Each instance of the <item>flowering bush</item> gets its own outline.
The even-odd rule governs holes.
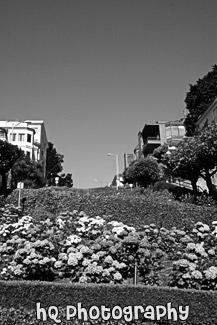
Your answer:
[[[148,225],[142,225],[138,228],[126,225],[122,222],[112,221],[105,216],[90,217],[82,211],[64,212],[59,214],[56,218],[36,219],[29,215],[22,216],[19,209],[10,206],[6,206],[0,210],[2,217],[0,223],[0,279],[9,280],[17,279],[78,282],[83,283],[123,283],[134,277],[136,265],[140,282],[150,285],[167,285],[182,288],[190,288],[210,290],[217,290],[217,261],[216,257],[217,237],[217,228],[215,221],[212,226],[197,221],[193,228],[178,229],[174,226],[169,230],[163,227],[159,227],[152,223]]]
[[[211,290],[217,289],[217,272],[216,250],[217,240],[216,233],[206,224],[201,223],[203,222],[198,222],[193,229],[189,237],[189,242],[183,242],[182,258],[175,260],[173,266],[173,270],[170,275],[170,280],[169,285],[174,286],[181,288],[190,288]]]

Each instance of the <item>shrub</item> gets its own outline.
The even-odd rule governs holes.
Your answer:
[[[138,189],[132,190],[122,190],[118,191],[114,190],[94,193],[83,193],[73,190],[62,192],[44,188],[36,190],[23,190],[22,195],[27,198],[24,211],[25,214],[29,214],[34,218],[43,220],[56,218],[61,211],[86,211],[91,218],[98,215],[102,216],[106,215],[107,220],[116,220],[129,225],[134,225],[137,229],[142,224],[147,224],[154,223],[158,226],[164,226],[169,229],[173,226],[180,227],[186,226],[191,227],[195,222],[200,221],[211,224],[217,211],[217,206],[198,206],[189,203],[187,204],[181,202],[175,201],[172,195],[166,191],[158,192],[153,192],[151,188],[143,189],[143,194],[139,193]],[[17,204],[18,191],[16,189],[7,199],[7,203]]]

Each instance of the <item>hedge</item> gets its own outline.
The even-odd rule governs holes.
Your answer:
[[[147,224],[154,223],[159,226],[163,226],[169,229],[174,226],[178,228],[186,227],[190,227],[198,221],[209,224],[217,218],[217,206],[198,206],[194,204],[176,201],[171,194],[166,191],[160,192],[146,191],[142,194],[132,191],[116,191],[116,190],[93,193],[87,192],[81,193],[74,190],[60,191],[56,191],[52,189],[43,188],[36,190],[22,190],[22,196],[27,198],[25,206],[25,214],[29,214],[36,218],[40,215],[40,218],[55,217],[62,211],[72,211],[74,210],[83,211],[90,216],[100,216],[109,215],[111,220],[115,220],[120,221],[138,228],[142,224]],[[16,190],[7,198],[6,203],[10,203],[17,204],[18,196],[18,191]]]
[[[22,324],[41,324],[36,318],[36,304],[39,303],[38,307],[45,308],[47,313],[50,306],[56,306],[60,314],[61,324],[67,324],[65,317],[66,306],[70,306],[79,307],[78,303],[81,303],[81,307],[86,308],[88,316],[89,315],[91,306],[97,306],[100,311],[102,305],[112,310],[116,305],[122,308],[129,306],[133,308],[136,306],[141,306],[145,309],[149,306],[153,306],[155,313],[155,321],[156,319],[156,306],[162,306],[166,307],[166,315],[160,318],[162,321],[157,324],[195,324],[193,325],[205,324],[209,325],[216,324],[217,312],[216,308],[217,298],[217,293],[209,291],[208,292],[192,290],[183,290],[171,288],[156,287],[137,285],[120,285],[84,284],[67,284],[43,282],[13,281],[0,281],[0,304],[2,312],[0,318],[2,324],[8,324],[2,317],[6,316],[6,309],[9,312],[8,317],[13,313],[18,319],[14,322],[9,324],[21,324],[18,321],[23,314],[32,321],[27,323],[23,320]],[[179,306],[185,311],[188,305],[190,311],[185,314],[189,317],[185,320],[180,320]],[[138,322],[129,322],[129,324],[144,324],[143,310],[140,309]],[[171,320],[168,320],[168,312],[170,307],[177,311],[171,314]],[[54,322],[50,322],[48,315],[46,320],[43,324],[54,324]],[[123,324],[127,324],[129,320],[124,319],[125,311],[122,316]],[[101,323],[99,319],[96,321],[87,322],[89,324]],[[110,320],[104,324],[116,324],[116,322]],[[74,323],[70,321],[70,324],[75,324],[76,316],[74,316]],[[177,312],[177,320],[173,318]],[[148,325],[151,319],[146,319]],[[43,311],[40,315],[42,320]],[[117,324],[121,323],[120,319]]]

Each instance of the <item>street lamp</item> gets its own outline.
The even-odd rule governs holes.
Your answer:
[[[100,180],[94,179],[95,182],[100,182],[100,186],[102,187],[102,181]]]
[[[118,191],[118,187],[119,173],[119,169],[118,158],[118,154],[108,153],[106,154],[109,156],[115,156],[116,158],[116,188]]]

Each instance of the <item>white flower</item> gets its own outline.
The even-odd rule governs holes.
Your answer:
[[[78,243],[82,240],[81,239],[79,236],[75,235],[70,235],[72,236],[68,236],[66,240],[66,244],[67,246],[72,244],[73,243]]]
[[[109,255],[105,257],[104,262],[110,264],[114,263],[113,262],[113,258]]]
[[[206,270],[204,272],[207,279],[212,280],[216,279],[217,275],[217,267],[213,266],[210,267]]]
[[[86,275],[82,275],[79,279],[79,282],[82,283],[87,283],[88,279]]]
[[[122,279],[122,275],[118,272],[116,272],[115,274],[114,272],[113,278],[114,276],[114,280],[121,280]]]
[[[202,244],[196,244],[195,251],[197,253],[201,254],[205,252],[205,251]]]
[[[68,259],[68,265],[70,265],[74,266],[78,265],[78,260],[74,257],[72,257]]]
[[[85,257],[82,263],[83,266],[89,266],[87,265],[91,264],[91,260],[90,260],[86,258]]]
[[[194,250],[196,246],[195,243],[188,243],[187,245],[187,249],[190,250]]]
[[[99,261],[99,255],[98,254],[94,254],[94,252],[91,256],[92,260]]]
[[[215,255],[215,250],[213,249],[209,249],[208,252],[208,254],[213,255]]]
[[[202,273],[200,271],[196,270],[194,270],[191,274],[192,277],[196,279],[202,279],[203,277]]]
[[[63,265],[62,261],[56,261],[54,264],[55,269],[56,268],[58,268],[62,267],[62,263]]]

